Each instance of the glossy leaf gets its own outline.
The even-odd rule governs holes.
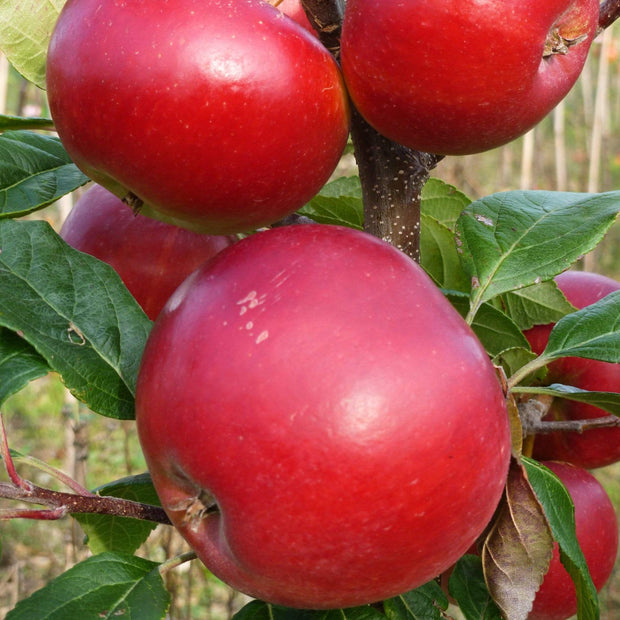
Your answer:
[[[157,524],[149,521],[108,515],[90,514],[73,514],[74,518],[79,522],[87,537],[87,543],[91,551],[96,554],[106,551],[129,554],[134,553],[147,538]],[[103,496],[111,496],[153,505],[161,505],[149,474],[141,474],[134,476],[128,477],[112,482],[93,490],[97,494]]]
[[[0,4],[0,47],[14,67],[25,77],[41,88],[45,90],[45,67],[48,47],[53,27],[66,0],[47,0],[43,2],[25,2],[18,0],[3,0]]]
[[[339,178],[325,185],[317,195],[298,212],[320,223],[341,225],[362,230],[364,221],[361,186],[358,176]]]
[[[552,556],[553,538],[542,507],[530,485],[524,470],[517,460],[512,458],[504,496],[494,519],[493,524],[484,545],[482,555],[485,578],[494,601],[502,611],[506,620],[525,620],[530,612],[535,595],[547,571]]]
[[[30,344],[21,337],[8,329],[0,328],[0,405],[10,396],[21,390],[26,384],[35,379],[46,375],[49,371],[49,367],[44,358],[39,355]]]
[[[17,604],[6,616],[6,620],[66,620],[73,618],[84,620],[110,620],[121,617],[125,620],[160,620],[165,617],[170,603],[170,595],[166,590],[156,563],[134,556],[108,553],[104,553],[86,559],[51,581],[45,586]]]
[[[565,315],[575,311],[574,307],[568,302],[553,280],[530,286],[510,292],[502,296],[501,300],[506,312],[521,330],[529,329],[535,325],[555,323]]]
[[[552,384],[548,386],[524,387],[517,387],[512,390],[515,393],[540,394],[547,395],[568,400],[586,403],[618,416],[620,416],[620,393],[612,392],[587,391],[573,386],[560,384]]]
[[[466,620],[502,620],[501,612],[491,597],[485,582],[481,558],[475,555],[467,554],[457,562],[449,579],[448,585],[450,594],[456,601]]]
[[[570,266],[581,256],[595,247],[613,223],[620,208],[620,193],[584,194],[538,191],[511,191],[488,196],[469,205],[458,220],[457,231],[464,267],[472,279],[472,315],[482,303],[498,295],[550,279]]]
[[[489,304],[484,304],[480,309],[471,326],[490,356],[495,356],[506,350],[517,348],[530,349],[528,341],[511,318],[500,310]],[[462,316],[466,316],[469,309],[469,298],[465,295],[457,295],[451,292],[447,296],[452,305],[457,309]]]
[[[389,620],[442,620],[444,617],[443,611],[447,610],[449,602],[446,595],[436,581],[432,581],[418,588],[396,597],[384,601],[385,613]]]
[[[517,347],[502,350],[491,358],[494,364],[503,368],[507,377],[511,377],[527,364],[537,360],[537,356],[529,348]],[[522,382],[527,385],[534,382],[543,380],[547,373],[546,368],[541,366],[524,378]]]
[[[472,202],[470,198],[453,186],[446,183],[436,178],[430,178],[424,186],[422,190],[421,199],[421,211],[423,215],[429,216],[438,221],[451,231],[454,232],[456,223],[460,215],[467,206]]]
[[[443,224],[431,217],[423,214],[421,218],[420,251],[420,264],[439,287],[469,293],[470,283],[467,274],[463,271],[455,243],[454,234]]]
[[[26,131],[9,131],[0,135],[0,218],[24,216],[46,206],[90,181],[72,162],[58,138]]]
[[[541,356],[547,359],[555,359],[559,357],[581,357],[614,363],[620,363],[620,291],[615,291],[591,305],[565,316],[557,322],[550,334],[547,345]]]
[[[0,290],[12,292],[0,297],[0,324],[20,334],[44,358],[51,369],[59,373],[66,385],[76,397],[98,413],[112,417],[129,419],[134,417],[134,396],[138,364],[152,324],[111,267],[70,247],[43,221],[0,220]]]
[[[598,600],[596,590],[589,573],[586,562],[576,537],[574,513],[574,506],[570,495],[558,477],[542,464],[531,459],[523,458],[523,463],[532,486],[544,509],[555,539],[559,545],[561,562],[571,576],[575,585],[578,603],[578,616],[580,620],[597,620],[599,616]]]

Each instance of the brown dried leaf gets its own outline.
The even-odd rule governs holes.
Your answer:
[[[484,545],[482,555],[485,578],[492,597],[501,610],[506,620],[526,620],[537,592],[550,563],[553,547],[552,533],[542,507],[530,484],[525,470],[519,460],[512,458],[505,491]]]
[[[506,399],[507,408],[511,432],[511,443],[512,455],[517,459],[519,459],[522,453],[523,437],[523,429],[519,412],[516,400],[513,394],[509,393]]]

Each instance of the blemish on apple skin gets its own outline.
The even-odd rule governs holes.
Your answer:
[[[259,344],[264,341],[269,337],[269,332],[266,330],[265,330],[259,334],[256,340],[256,344]]]

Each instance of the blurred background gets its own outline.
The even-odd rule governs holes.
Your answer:
[[[529,134],[506,146],[480,155],[446,158],[432,174],[451,184],[474,199],[506,189],[542,189],[582,192],[602,192],[620,189],[620,33],[617,26],[609,28],[595,42],[582,76],[567,98]],[[3,412],[11,447],[57,467],[88,488],[146,470],[133,423],[96,416],[70,397],[56,376],[50,375],[33,383],[4,403]],[[16,603],[89,554],[81,529],[71,518],[53,522],[18,520],[0,523],[0,620]],[[167,573],[167,586],[174,596],[169,618],[176,620],[199,618],[226,620],[247,600],[218,581],[196,560]],[[0,53],[0,113],[21,116],[49,116],[44,93],[20,77]],[[593,254],[584,257],[584,267],[620,280],[620,224],[615,225]],[[188,550],[184,542],[170,527],[157,527],[139,553],[159,562]],[[620,562],[600,596],[603,620],[620,619]],[[620,515],[620,463],[594,472],[605,486]],[[36,215],[58,228],[71,207],[74,197],[67,197]],[[19,471],[41,487],[55,484],[47,474],[29,468]],[[338,170],[346,174],[355,173],[355,161],[349,153]],[[0,508],[10,506],[5,500],[0,500]],[[0,471],[0,481],[7,476]]]

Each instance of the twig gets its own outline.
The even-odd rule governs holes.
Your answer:
[[[612,415],[607,415],[596,418],[573,420],[543,420],[553,403],[554,397],[547,395],[540,395],[518,404],[518,408],[524,435],[529,436],[537,434],[546,434],[558,431],[583,433],[588,430],[615,427],[620,427],[620,417]]]
[[[62,481],[78,492],[70,493],[55,491],[40,487],[23,478],[17,473],[9,448],[3,419],[0,413],[0,455],[4,463],[10,482],[0,483],[0,498],[45,506],[43,509],[12,509],[0,510],[0,521],[15,518],[22,518],[42,520],[53,520],[61,518],[67,514],[80,513],[100,514],[133,518],[167,524],[171,524],[164,510],[160,507],[109,496],[96,495],[76,484],[69,483],[63,474]]]
[[[598,34],[613,24],[620,16],[620,0],[604,0],[600,6],[598,30]]]
[[[191,561],[197,558],[196,552],[192,551],[187,551],[165,561],[159,566],[159,572],[162,576],[167,572],[179,566],[184,563]]]
[[[552,433],[557,431],[582,433],[586,431],[590,430],[614,427],[620,427],[620,418],[613,415],[609,415],[590,419],[574,420],[540,421],[528,430],[533,433],[540,434]]]
[[[338,61],[340,53],[340,37],[344,8],[341,0],[301,0],[302,6],[307,16],[310,23],[319,36],[320,40],[323,44]]]
[[[351,133],[362,186],[364,209],[364,230],[390,243],[415,260],[419,261],[421,191],[430,176],[430,171],[440,162],[443,156],[414,151],[389,140],[377,132],[354,110],[352,118],[352,128]]]
[[[171,524],[164,510],[160,507],[109,496],[102,496],[94,495],[84,496],[76,494],[55,491],[37,486],[27,481],[23,481],[29,487],[19,486],[12,483],[0,483],[0,498],[8,499],[46,506],[43,510],[25,510],[15,515],[13,510],[0,512],[0,520],[16,517],[36,519],[57,519],[69,514],[79,513],[86,514],[100,514],[133,518],[167,524]]]

